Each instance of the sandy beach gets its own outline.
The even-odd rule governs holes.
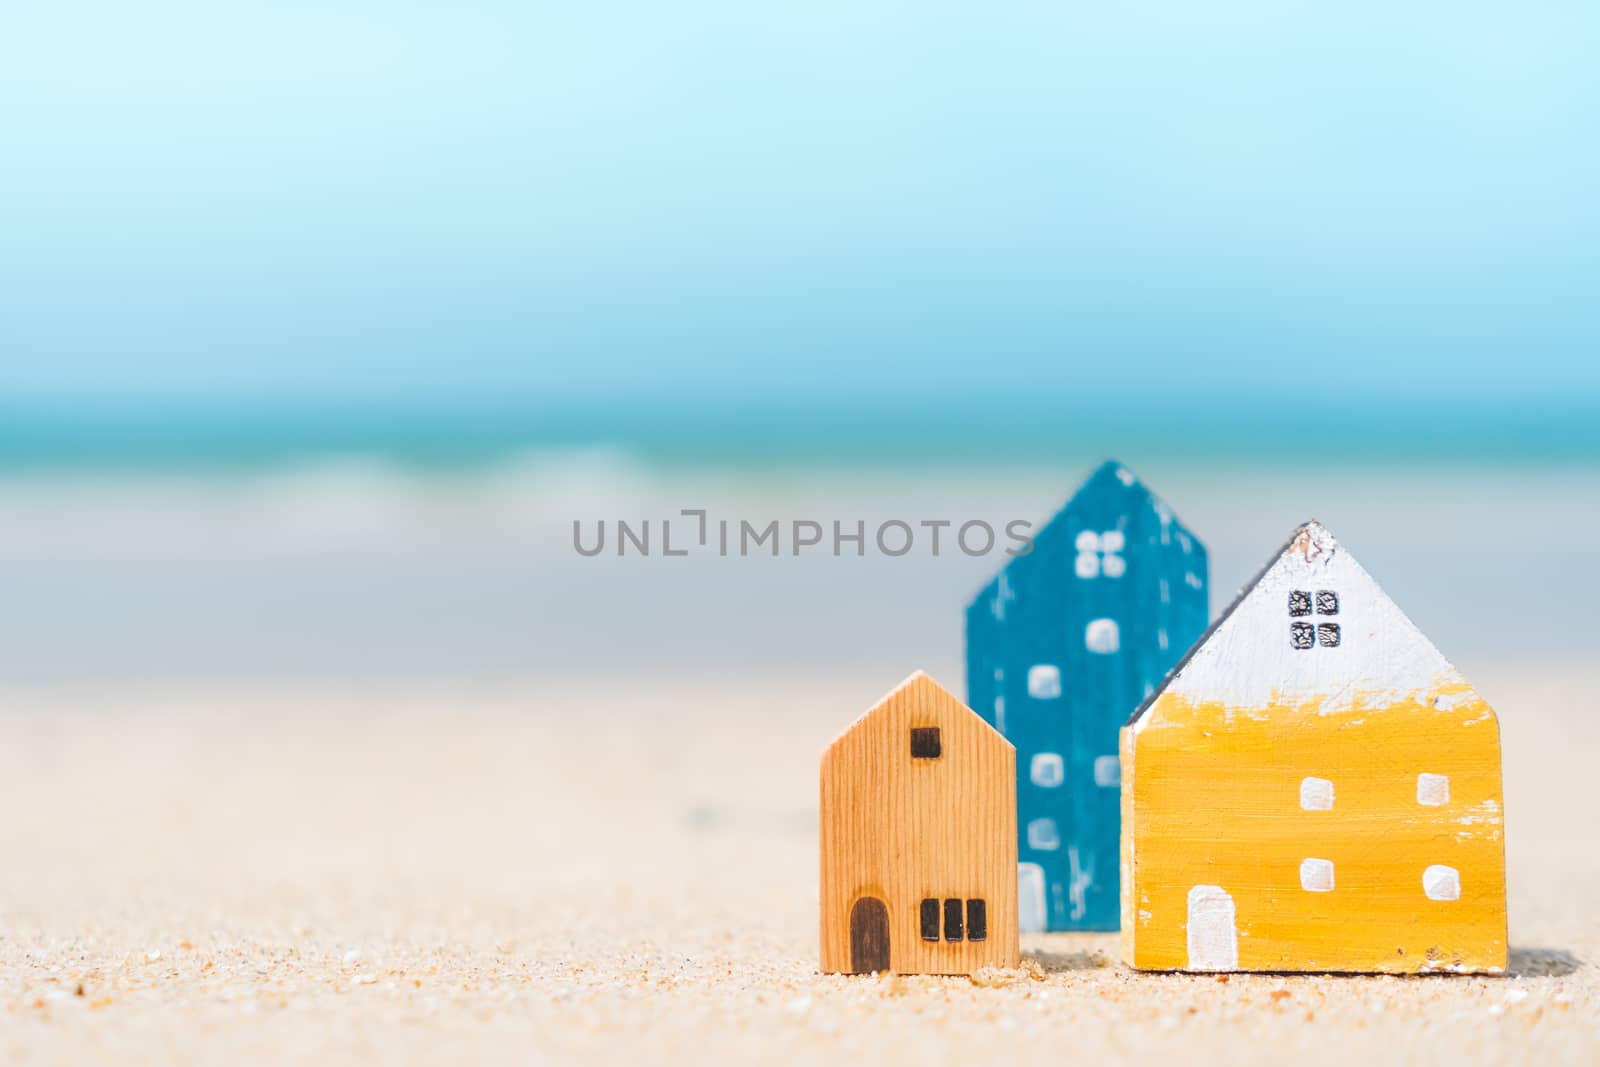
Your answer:
[[[1599,677],[1592,668],[1521,663],[1469,672],[1501,712],[1506,759],[1513,973],[1505,978],[1196,977],[1134,974],[1119,963],[1115,936],[1024,936],[1024,969],[975,982],[962,978],[821,976],[816,972],[817,754],[839,727],[899,678],[821,674],[530,679],[487,686],[322,684],[10,688],[0,692],[0,856],[0,991],[3,1053],[13,1060],[212,1062],[316,1058],[373,1062],[845,1061],[967,1063],[1074,1054],[1100,1061],[1268,1063],[1433,1062],[1584,1063],[1600,1057],[1600,868],[1585,787],[1600,749],[1600,722],[1587,712]]]
[[[10,4],[0,48],[0,470],[0,1063],[62,1064],[989,1064],[1600,1066],[1600,301],[1599,5],[1179,4],[145,4]],[[973,953],[1011,964],[1011,935],[1040,911],[1110,923],[1117,788],[1126,768],[1141,964],[1499,965],[1495,976],[1184,975],[1130,970],[1117,933],[1021,935],[1021,966],[963,976],[822,974],[821,918],[872,893],[858,947],[948,970]],[[865,745],[837,762],[889,800],[828,799],[827,810],[885,813],[886,870],[876,828],[819,812],[824,747],[918,670],[1015,740],[1017,758],[944,699],[903,723],[912,784]],[[1252,600],[1159,698],[1156,683],[1312,519],[1339,544]],[[1238,710],[1367,706],[1391,692],[1434,699],[1430,730],[1384,711],[1305,724]],[[1502,799],[1510,942],[1477,961],[1452,937],[1498,909]],[[1433,660],[1435,648],[1499,714],[1505,771],[1498,795],[1489,721]],[[1151,730],[1121,757],[1112,730],[1152,696]]]

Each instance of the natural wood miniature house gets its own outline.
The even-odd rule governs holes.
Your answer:
[[[919,671],[854,722],[824,752],[821,767],[821,968],[824,972],[968,974],[986,966],[1015,967],[1018,963],[1015,755],[1012,745],[946,690]]]
[[[1493,711],[1322,526],[1303,525],[1122,731],[1123,955],[1136,968],[1209,971],[1500,972],[1508,960],[1499,730]]]

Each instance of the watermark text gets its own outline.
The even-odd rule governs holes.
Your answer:
[[[711,518],[705,508],[685,508],[674,518],[572,520],[572,547],[579,555],[591,558],[603,555],[681,557],[698,554],[726,557],[823,555],[864,557],[870,554],[898,559],[921,547],[933,556],[958,553],[979,558],[999,551],[1009,556],[1025,556],[1033,551],[1032,522],[1018,519],[996,525],[978,518],[959,522],[948,519],[888,519],[869,525],[868,520],[750,519]]]

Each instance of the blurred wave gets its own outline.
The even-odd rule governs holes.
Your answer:
[[[1100,456],[1088,451],[1058,463],[840,468],[665,464],[617,447],[536,449],[444,472],[358,455],[246,471],[65,471],[0,475],[0,683],[119,683],[144,679],[477,678],[577,671],[592,674],[870,669],[896,678],[919,666],[955,683],[960,679],[961,609],[1001,560],[932,550],[924,539],[904,558],[832,556],[826,548],[793,553],[786,533],[779,554],[661,556],[661,522],[676,522],[675,542],[688,540],[683,508],[707,510],[710,521],[865,523],[932,520],[1045,521]],[[1600,515],[1600,470],[1527,464],[1507,466],[1209,464],[1192,456],[1138,465],[1139,472],[1210,545],[1216,610],[1296,523],[1320,517],[1469,676],[1471,661],[1588,655],[1589,604],[1600,596],[1600,576],[1584,565]],[[615,538],[593,559],[573,551],[573,525],[622,520],[654,527],[653,554],[617,554]]]
[[[648,495],[652,482],[648,469],[619,449],[577,448],[518,451],[496,460],[442,470],[375,455],[334,455],[290,461],[244,470],[182,465],[108,469],[40,468],[0,473],[0,558],[35,558],[73,552],[98,555],[171,554],[188,557],[242,552],[331,554],[349,550],[399,552],[452,541],[495,540],[518,543],[556,516],[610,511]]]

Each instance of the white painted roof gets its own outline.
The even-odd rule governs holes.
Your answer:
[[[1298,529],[1279,555],[1250,585],[1134,717],[1135,725],[1160,695],[1169,691],[1194,702],[1219,701],[1237,709],[1264,708],[1276,702],[1322,698],[1321,711],[1331,714],[1351,707],[1356,696],[1405,695],[1462,680],[1455,670],[1369,575],[1320,523],[1313,520]],[[1291,623],[1312,625],[1335,624],[1339,627],[1339,646],[1293,647]],[[1292,591],[1309,593],[1313,604],[1311,615],[1291,616],[1289,606]],[[1336,592],[1339,602],[1336,616],[1316,613],[1316,596],[1322,591]]]

